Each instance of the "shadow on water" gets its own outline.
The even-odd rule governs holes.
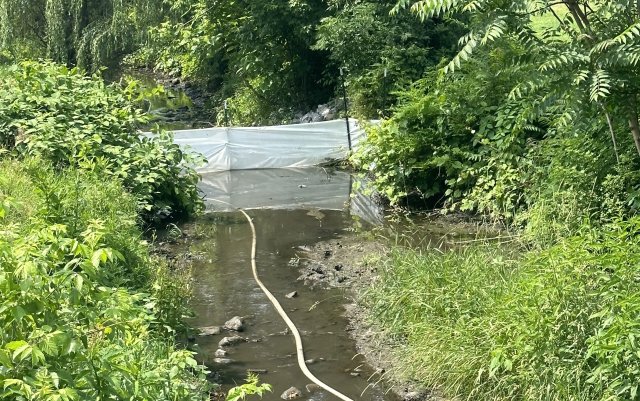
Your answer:
[[[196,339],[200,359],[214,370],[218,371],[223,385],[228,386],[242,382],[248,370],[267,371],[260,375],[262,381],[272,384],[274,392],[263,396],[267,400],[278,400],[282,392],[294,385],[303,391],[303,399],[330,400],[336,398],[322,390],[309,395],[304,386],[310,382],[300,371],[296,361],[294,338],[286,332],[286,325],[253,279],[250,266],[251,232],[249,224],[234,208],[245,208],[254,221],[257,231],[257,264],[261,278],[278,299],[302,333],[306,359],[314,360],[308,367],[317,377],[354,399],[373,400],[396,400],[391,394],[385,394],[383,387],[374,383],[380,378],[364,363],[348,333],[347,320],[343,317],[344,305],[350,301],[342,289],[326,290],[308,288],[298,281],[298,267],[290,262],[299,256],[301,247],[347,234],[353,229],[354,220],[375,222],[382,215],[366,199],[350,196],[353,186],[352,178],[345,172],[330,172],[321,168],[312,169],[236,171],[204,175],[202,188],[207,198],[210,213],[184,227],[188,231],[206,234],[192,244],[191,251],[202,256],[194,262],[194,298],[193,307],[196,317],[190,322],[195,326],[220,326],[234,315],[245,317],[247,326],[241,335],[248,338],[248,342],[226,348],[232,363],[223,365],[214,363],[214,354],[220,341],[227,333]],[[297,296],[289,299],[284,295],[297,291]],[[358,209],[359,217],[350,206]]]

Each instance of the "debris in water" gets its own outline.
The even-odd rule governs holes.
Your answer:
[[[249,368],[251,369],[247,369],[247,373],[256,374],[264,374],[268,373],[268,370],[266,369],[261,369]]]
[[[206,327],[202,327],[198,328],[199,334],[197,335],[201,336],[205,336],[216,335],[221,333],[221,328],[218,326],[208,326]]]

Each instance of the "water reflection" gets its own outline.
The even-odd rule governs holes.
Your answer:
[[[247,209],[289,209],[350,210],[351,214],[357,216],[370,224],[377,225],[383,223],[383,209],[366,194],[366,186],[347,172],[319,167],[309,167],[307,168],[243,170],[226,171],[203,174],[200,187],[204,194],[208,210],[213,211],[232,211],[238,208]]]

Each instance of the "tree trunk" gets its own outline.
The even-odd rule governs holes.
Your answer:
[[[609,129],[612,141],[614,153],[615,153],[616,161],[618,164],[620,163],[618,151],[617,146],[617,142],[615,137],[615,133],[610,115],[604,106],[605,105],[601,105],[602,108],[605,115],[606,119]]]
[[[637,103],[635,95],[632,100],[631,109],[629,116],[629,127],[638,153],[640,156],[640,126],[638,120]]]
[[[585,34],[589,32],[590,28],[588,18],[584,14],[580,8],[579,3],[575,0],[565,0],[564,4],[572,15],[575,22],[579,29],[581,33]]]

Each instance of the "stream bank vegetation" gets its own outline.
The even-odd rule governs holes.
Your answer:
[[[195,214],[202,206],[196,191],[197,175],[186,163],[190,159],[173,144],[168,133],[152,138],[140,137],[135,128],[143,118],[125,88],[106,86],[100,77],[88,77],[76,70],[50,63],[23,62],[0,72],[0,286],[0,399],[62,401],[96,399],[169,400],[207,401],[210,384],[206,380],[206,370],[196,362],[193,353],[175,344],[175,335],[183,331],[190,290],[189,272],[172,269],[161,259],[152,255],[141,230],[162,218]]]
[[[421,383],[449,399],[526,400],[638,400],[640,372],[638,337],[638,205],[640,146],[637,97],[640,3],[619,1],[521,1],[511,2],[413,1],[399,1],[394,12],[409,10],[420,18],[464,18],[469,31],[460,38],[461,51],[401,92],[392,116],[370,132],[367,144],[354,155],[355,163],[374,172],[376,185],[395,203],[415,193],[445,212],[464,211],[481,214],[508,227],[514,236],[509,248],[489,240],[459,249],[423,251],[397,246],[381,263],[381,277],[362,295],[371,319],[396,341],[398,362],[394,373]]]
[[[410,196],[446,212],[474,213],[506,225],[517,239],[510,250],[489,242],[435,253],[398,247],[391,252],[379,279],[363,299],[377,322],[398,341],[402,372],[453,399],[530,400],[639,400],[637,255],[640,196],[640,125],[638,115],[640,44],[640,3],[630,1],[540,0],[318,1],[122,0],[18,1],[0,0],[0,64],[0,122],[3,174],[0,282],[7,300],[0,308],[2,393],[16,398],[61,399],[91,398],[96,388],[113,398],[149,390],[159,400],[201,383],[189,355],[162,341],[158,333],[180,326],[171,298],[183,296],[170,271],[148,260],[147,249],[138,244],[136,222],[147,224],[196,213],[202,206],[195,188],[197,176],[188,166],[194,161],[172,144],[168,132],[153,138],[139,137],[135,129],[147,118],[136,108],[136,85],[106,86],[99,76],[88,77],[74,67],[98,73],[101,66],[145,66],[186,80],[211,92],[210,106],[223,122],[225,100],[232,124],[273,124],[294,120],[295,114],[348,93],[351,114],[364,119],[385,118],[353,156],[353,165],[373,174],[375,187],[397,205]],[[117,355],[127,341],[155,350],[133,361]],[[170,380],[153,381],[128,363],[147,363]],[[100,368],[118,380],[94,382]],[[62,64],[17,61],[44,56]],[[152,298],[159,279],[166,295]],[[126,230],[115,229],[122,221],[134,221]],[[63,365],[72,367],[70,375],[61,375]],[[123,391],[116,383],[133,383]]]

